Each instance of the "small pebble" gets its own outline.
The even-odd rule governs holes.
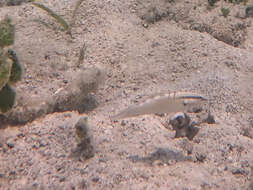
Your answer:
[[[121,126],[125,126],[126,125],[126,121],[124,120],[121,121]]]
[[[143,26],[144,28],[148,28],[148,24],[144,23]]]
[[[197,160],[201,162],[202,162],[206,159],[206,155],[203,153],[196,152],[196,156],[195,154]]]
[[[235,174],[245,175],[245,176],[249,174],[249,171],[246,170],[242,168],[235,168],[231,170],[232,174],[237,175]]]
[[[7,141],[6,143],[9,148],[13,148],[14,147],[14,143],[11,141]]]
[[[230,163],[233,162],[233,158],[229,156],[227,159]]]
[[[96,177],[92,178],[92,181],[96,183],[99,181],[99,177]]]
[[[66,177],[65,176],[61,176],[59,180],[60,182],[64,182],[66,179]]]

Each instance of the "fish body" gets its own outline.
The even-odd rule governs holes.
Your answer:
[[[178,93],[169,93],[160,95],[152,96],[142,103],[135,105],[133,105],[126,109],[122,111],[118,114],[110,118],[113,120],[121,119],[129,117],[135,117],[140,115],[165,113],[182,112],[186,110],[191,106],[197,104],[195,103],[200,103],[207,100],[206,98],[200,95],[195,94],[191,93],[185,93],[182,92]]]

